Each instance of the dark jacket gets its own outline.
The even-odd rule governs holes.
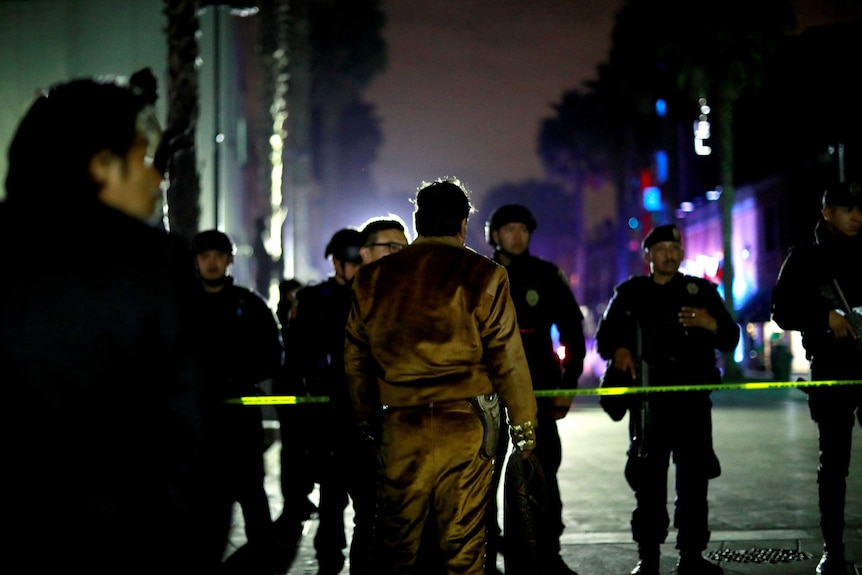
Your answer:
[[[317,284],[304,287],[297,292],[294,310],[286,332],[286,344],[290,357],[284,368],[280,388],[290,395],[328,398],[330,402],[306,404],[289,407],[285,414],[290,420],[286,423],[293,429],[302,430],[304,448],[314,457],[344,449],[347,437],[354,437],[357,433],[345,377],[344,358],[345,327],[350,304],[350,284],[340,285],[334,276]]]
[[[285,370],[289,388],[295,393],[317,396],[333,396],[336,401],[347,401],[343,359],[344,343],[344,331],[350,306],[350,284],[340,285],[333,276],[318,284],[304,287],[297,292],[295,310],[288,327],[286,345],[292,356]]]
[[[562,367],[565,371],[566,386],[575,387],[583,369],[583,361],[586,354],[585,340],[582,327],[583,315],[563,273],[556,265],[526,253],[512,258],[511,264],[506,267],[509,276],[510,290],[516,311],[520,332],[530,368],[534,389],[557,389],[561,387]],[[551,325],[556,325],[559,332],[559,344],[565,347],[565,359],[561,362],[555,353],[551,335]],[[495,254],[494,260],[501,264],[499,254]]]
[[[245,287],[234,284],[231,277],[220,292],[208,293],[200,289],[197,303],[199,342],[203,353],[207,359],[207,385],[218,387],[216,394],[223,399],[259,394],[258,384],[275,377],[281,369],[284,353],[279,325],[273,313],[261,295]]]
[[[198,361],[194,355],[187,306],[194,280],[186,244],[131,217],[95,202],[58,210],[49,205],[21,206],[8,201],[0,206],[0,243],[6,247],[0,293],[0,379],[3,391],[3,457],[9,506],[5,516],[15,527],[6,540],[13,554],[40,553],[39,565],[50,572],[54,556],[63,567],[91,572],[151,572],[167,565],[184,566],[183,558],[193,547],[192,498],[202,487],[195,483],[202,443]],[[157,533],[159,545],[150,544]]]
[[[812,376],[816,379],[862,379],[862,358],[852,338],[836,340],[828,326],[829,310],[843,308],[832,283],[836,279],[851,308],[862,306],[862,277],[859,272],[862,255],[862,237],[848,238],[832,235],[825,221],[821,219],[815,228],[814,241],[791,249],[781,268],[773,294],[772,309],[773,319],[782,329],[801,331],[806,355],[811,362]]]
[[[731,352],[740,339],[740,329],[727,310],[714,284],[708,280],[679,273],[666,284],[658,284],[648,276],[639,276],[630,278],[618,286],[599,324],[596,337],[599,354],[605,359],[611,359],[617,347],[626,347],[637,358],[637,325],[641,330],[642,356],[650,368],[650,384],[660,385],[719,383],[715,350]],[[679,321],[678,314],[682,306],[706,308],[719,325],[716,334],[701,328],[686,328]]]

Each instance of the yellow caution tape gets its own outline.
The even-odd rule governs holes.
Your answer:
[[[739,383],[730,383],[695,385],[649,386],[645,388],[636,386],[628,387],[606,387],[580,390],[576,389],[570,390],[539,390],[535,392],[536,396],[565,396],[588,395],[606,395],[615,396],[619,395],[687,391],[754,390],[784,388],[792,388],[847,385],[862,384],[862,380],[824,380],[820,381],[810,381],[776,382],[772,381]]]
[[[246,396],[238,398],[234,398],[226,400],[229,404],[256,405],[290,405],[310,403],[329,403],[329,396],[291,396],[293,395],[271,396],[267,396]]]
[[[696,391],[753,390],[831,386],[856,385],[862,384],[862,380],[834,380],[804,381],[783,382],[767,381],[759,382],[729,383],[694,385],[650,386],[646,388],[634,386],[624,387],[606,387],[577,389],[535,390],[535,396],[542,397],[600,396],[604,395],[613,396],[649,393]],[[326,396],[274,396],[248,396],[226,400],[228,403],[246,405],[290,405],[312,403],[328,403],[330,399]]]

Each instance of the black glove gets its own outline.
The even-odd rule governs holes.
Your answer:
[[[622,420],[629,408],[630,404],[630,397],[627,395],[600,395],[600,405],[611,418],[614,422]],[[632,381],[628,373],[609,366],[598,383],[600,388],[619,387],[631,387]]]

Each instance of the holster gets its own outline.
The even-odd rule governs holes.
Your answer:
[[[498,441],[501,418],[501,409],[497,393],[491,393],[473,397],[469,399],[470,403],[479,417],[482,423],[484,432],[482,445],[479,452],[480,457],[485,460],[489,460],[495,457]]]
[[[862,315],[854,310],[846,314],[846,317],[851,324],[856,333],[855,346],[856,353],[862,353]]]

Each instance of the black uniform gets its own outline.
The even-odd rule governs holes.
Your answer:
[[[282,472],[282,491],[285,501],[280,527],[295,537],[302,522],[309,517],[313,507],[308,498],[315,484],[319,484],[319,526],[313,542],[321,572],[339,572],[345,561],[343,551],[347,546],[345,533],[344,512],[352,495],[357,523],[368,513],[373,514],[375,472],[365,467],[359,454],[364,453],[349,398],[344,369],[345,326],[350,307],[351,282],[341,285],[332,277],[319,284],[305,287],[297,292],[295,312],[287,329],[287,345],[291,358],[285,367],[283,386],[288,393],[300,396],[328,397],[329,403],[300,404],[282,409],[282,449],[290,452],[291,469]],[[361,550],[369,548],[370,544],[357,531],[351,550],[351,572],[362,564]],[[370,486],[363,488],[363,481]]]
[[[618,286],[598,326],[597,341],[599,355],[610,360],[617,348],[624,347],[636,355],[639,326],[644,359],[649,367],[649,384],[654,385],[692,385],[718,383],[721,375],[716,366],[715,350],[731,352],[739,341],[740,331],[727,310],[714,284],[706,280],[678,273],[668,282],[660,285],[647,276],[632,277]],[[682,551],[700,553],[709,541],[707,495],[708,480],[720,475],[720,466],[712,446],[711,402],[708,390],[654,394],[648,398],[652,418],[645,434],[646,451],[640,450],[639,439],[629,445],[626,477],[635,494],[636,504],[631,523],[634,540],[644,547],[657,548],[666,539],[670,522],[667,510],[667,474],[671,453],[676,467],[676,497],[674,505],[674,525],[678,530],[676,547]],[[685,328],[679,321],[678,314],[682,306],[705,308],[719,325],[716,334],[701,328]],[[636,400],[629,405],[632,412],[639,409],[640,402]]]
[[[210,427],[215,435],[212,446],[216,468],[211,481],[219,482],[223,496],[222,506],[239,502],[243,513],[247,538],[250,543],[268,543],[272,537],[270,508],[264,486],[265,471],[263,454],[264,440],[261,408],[225,403],[227,399],[262,394],[258,384],[276,376],[282,364],[283,348],[279,327],[271,310],[261,296],[252,290],[233,284],[233,279],[228,276],[226,285],[219,292],[209,293],[201,289],[197,303],[197,313],[200,343],[206,366],[205,381],[207,397],[211,403],[207,413],[211,415]]]
[[[575,388],[582,372],[586,348],[582,325],[583,315],[563,273],[556,265],[525,253],[516,256],[508,255],[512,262],[507,267],[512,298],[515,306],[519,327],[529,366],[534,389],[541,390]],[[546,524],[542,527],[549,554],[556,558],[559,553],[559,539],[564,529],[562,518],[562,505],[556,476],[561,462],[561,445],[552,397],[539,397],[537,401],[537,446],[533,452],[544,470],[547,485]],[[495,486],[499,481],[499,477],[508,446],[508,425],[503,425],[497,456],[498,465],[495,471]],[[561,361],[555,352],[551,332],[552,325],[557,325],[560,345],[565,346],[565,358]],[[493,259],[502,264],[498,251]],[[496,517],[492,517],[492,529],[496,522]],[[497,513],[493,504],[491,513]]]
[[[859,275],[859,263],[862,259],[862,235],[852,238],[833,236],[829,231],[825,221],[821,220],[815,228],[815,242],[791,249],[782,267],[773,294],[773,318],[783,329],[801,331],[803,344],[810,363],[812,380],[862,380],[862,355],[858,342],[851,338],[836,339],[828,327],[829,310],[843,308],[831,282],[836,279],[851,308],[859,309],[862,304],[862,279]],[[820,521],[827,551],[837,550],[839,555],[843,554],[844,509],[846,489],[846,479],[849,469],[853,426],[862,416],[862,385],[806,388],[812,418],[818,424],[820,453],[818,472]]]

